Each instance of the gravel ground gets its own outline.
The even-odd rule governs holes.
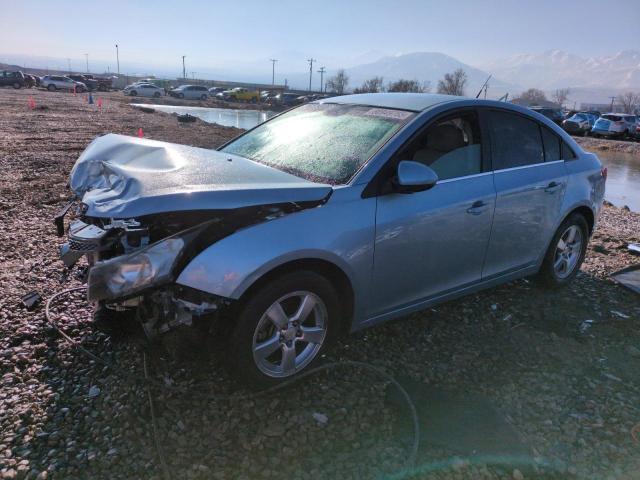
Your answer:
[[[574,139],[583,149],[595,152],[604,151],[617,152],[640,155],[640,142],[625,140],[617,140],[589,137],[574,137]]]
[[[327,361],[355,360],[370,363],[399,378],[446,394],[482,399],[513,430],[532,460],[527,466],[494,458],[476,460],[472,451],[461,451],[455,439],[458,419],[444,411],[441,416],[450,424],[454,441],[422,445],[416,478],[543,478],[636,479],[640,477],[640,445],[631,432],[640,422],[640,304],[638,296],[613,283],[607,276],[615,270],[640,261],[626,250],[627,242],[640,242],[640,215],[606,206],[581,272],[572,286],[560,291],[545,291],[524,279],[347,337],[327,354]],[[66,272],[56,257],[57,239],[51,219],[69,195],[64,184],[73,162],[91,139],[107,131],[134,135],[141,126],[147,137],[211,148],[238,134],[239,130],[197,122],[182,126],[168,114],[144,114],[127,106],[119,93],[105,94],[103,113],[72,94],[0,89],[0,243],[0,377],[0,479],[24,478],[161,479],[164,471],[155,453],[150,409],[144,384],[142,346],[133,342],[115,341],[91,328],[88,309],[79,294],[62,298],[53,311],[61,326],[89,350],[114,366],[104,366],[66,344],[45,321],[42,303],[31,312],[20,306],[20,296],[34,289],[46,298],[61,289],[79,285],[72,272]],[[410,439],[401,428],[407,413],[390,402],[383,381],[353,368],[330,371],[265,397],[224,398],[243,393],[221,368],[215,354],[203,354],[180,363],[153,349],[148,356],[159,442],[170,478],[378,478],[402,468]],[[28,110],[28,96],[34,96],[38,110]],[[415,399],[419,409],[429,410],[432,404]],[[479,448],[484,434],[478,420]],[[429,424],[422,429],[428,438]]]

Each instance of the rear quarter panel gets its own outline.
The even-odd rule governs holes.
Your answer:
[[[576,151],[578,158],[571,160],[567,160],[565,163],[568,175],[567,188],[564,198],[561,217],[558,222],[558,226],[570,212],[581,206],[587,206],[594,212],[595,228],[601,209],[604,198],[605,190],[605,180],[601,174],[602,164],[595,154],[580,151]]]

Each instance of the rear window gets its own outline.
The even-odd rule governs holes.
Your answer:
[[[603,115],[602,118],[613,121],[621,121],[622,119],[623,118],[617,115]]]

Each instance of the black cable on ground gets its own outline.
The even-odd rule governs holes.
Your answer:
[[[267,389],[258,392],[241,394],[233,394],[225,396],[214,396],[215,401],[224,401],[244,399],[254,399],[274,393],[310,376],[323,371],[346,367],[362,369],[386,380],[400,392],[408,407],[412,418],[414,434],[410,451],[405,463],[405,468],[414,468],[417,457],[420,439],[420,428],[417,410],[408,393],[393,376],[374,366],[363,362],[353,361],[343,361],[324,364],[299,374],[292,378]],[[90,358],[119,372],[129,377],[133,377],[130,373],[119,368],[115,365],[102,359],[83,347],[81,343],[67,335],[64,331],[52,318],[50,309],[53,302],[62,296],[73,292],[87,289],[83,286],[63,290],[54,294],[47,301],[45,307],[45,317],[48,323],[53,326],[66,341]],[[163,475],[167,480],[172,478],[160,445],[158,439],[158,431],[154,404],[150,386],[153,380],[149,377],[147,365],[146,352],[143,351],[143,366],[145,381],[152,419],[153,439],[157,455],[163,470]],[[139,380],[136,376],[135,381]]]

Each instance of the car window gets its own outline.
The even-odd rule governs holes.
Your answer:
[[[569,160],[577,158],[573,150],[563,141],[562,144],[562,159],[567,160]]]
[[[421,133],[404,148],[399,153],[399,160],[413,160],[431,167],[437,174],[439,179],[443,180],[477,174],[482,172],[482,164],[481,141],[479,123],[476,112],[465,112],[439,121],[429,127]]]
[[[540,131],[538,123],[521,115],[502,111],[493,110],[488,112],[491,140],[491,146],[493,169],[497,170],[532,165],[544,162],[544,154]]]
[[[561,153],[561,148],[560,141],[559,137],[546,127],[541,126],[542,137],[543,141],[545,160],[546,162],[559,160],[562,158]]]

